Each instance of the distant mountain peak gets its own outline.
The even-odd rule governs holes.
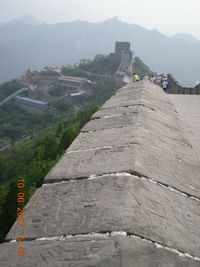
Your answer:
[[[121,22],[121,21],[117,16],[115,16],[109,19],[112,21]]]
[[[11,21],[11,23],[20,22],[24,23],[28,25],[33,25],[31,26],[38,25],[45,23],[40,20],[29,14],[26,14],[22,16],[15,19]]]
[[[102,22],[105,24],[112,25],[118,23],[122,23],[122,22],[116,15],[115,17],[108,19]]]

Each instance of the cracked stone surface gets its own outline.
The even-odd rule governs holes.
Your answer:
[[[124,87],[117,91],[117,92],[114,96],[109,99],[101,109],[108,109],[118,107],[126,107],[136,105],[144,105],[149,107],[150,108],[157,108],[163,110],[163,107],[165,111],[167,108],[169,113],[174,113],[174,107],[167,95],[163,94],[163,93],[158,86],[157,88],[151,83],[145,82],[141,82],[136,85],[134,84],[135,85],[130,84]]]
[[[199,122],[194,112],[185,117],[186,107],[182,109],[180,100],[171,100],[171,96],[165,94],[159,87],[148,82],[138,82],[126,86],[117,91],[92,117],[90,122],[83,128],[80,134],[68,149],[60,160],[45,178],[43,186],[37,190],[25,208],[25,224],[24,233],[27,241],[23,242],[26,253],[24,257],[17,257],[17,243],[6,243],[0,244],[0,266],[17,266],[26,267],[30,266],[107,267],[170,267],[176,266],[185,267],[200,267],[200,165],[197,155],[199,150],[200,132],[196,126]],[[102,237],[94,235],[87,238],[85,234],[114,232],[125,231],[129,236],[112,236]],[[16,221],[7,236],[7,240],[15,240],[21,230]],[[67,236],[67,240],[49,240],[39,241],[34,239],[54,236]],[[68,235],[74,235],[70,239]]]
[[[107,176],[99,179],[85,180],[44,186],[37,191],[27,206],[25,211],[26,219],[25,236],[32,238],[37,238],[45,236],[59,236],[64,235],[89,233],[93,232],[122,231],[133,233],[180,250],[192,253],[196,256],[200,257],[200,230],[199,232],[200,219],[199,212],[200,202],[193,200],[150,182],[134,176],[126,177],[122,176],[118,177]],[[6,238],[14,240],[19,230],[16,222]],[[179,241],[177,244],[177,236]]]
[[[12,243],[0,245],[1,252],[0,255],[0,267],[25,267],[29,266],[40,267],[95,267],[134,267],[132,266],[141,267],[200,267],[200,262],[186,257],[181,257],[173,252],[158,248],[153,244],[141,240],[128,237],[119,237],[91,238],[75,237],[64,241],[37,241],[23,242],[22,245],[25,251],[25,256],[19,258],[16,254],[17,248],[17,243]],[[7,258],[11,259],[8,263]]]
[[[128,114],[124,113],[119,116],[113,116],[117,114],[117,108],[104,109],[104,107],[94,115],[92,120],[82,129],[82,132],[76,139],[55,167],[49,173],[45,178],[45,182],[50,182],[74,179],[81,177],[88,177],[94,174],[98,174],[118,172],[136,172],[176,188],[179,190],[200,198],[200,164],[190,144],[182,132],[180,121],[173,106],[168,103],[169,99],[157,86],[153,86],[151,93],[156,95],[159,100],[159,105],[154,105],[158,100],[153,100],[149,96],[149,88],[145,87],[136,93],[135,100],[138,96],[138,102],[142,100],[149,101],[149,105],[154,106],[154,110],[141,106],[133,106]],[[110,101],[114,98],[120,99],[117,93]],[[68,153],[71,151],[77,151],[77,153]],[[132,89],[131,94],[134,94]],[[106,116],[112,116],[107,118]]]
[[[200,176],[199,166],[196,162],[190,149],[186,152],[180,148],[178,146],[176,142],[172,142],[171,149],[164,143],[153,142],[153,139],[147,140],[144,143],[142,137],[137,139],[138,144],[129,144],[125,147],[104,148],[97,150],[83,151],[76,153],[65,154],[59,162],[50,172],[44,182],[57,182],[65,180],[77,179],[81,177],[88,177],[95,174],[101,174],[117,172],[127,172],[134,173],[136,172],[140,174],[172,186],[182,191],[197,197],[200,197],[200,191],[199,174]]]

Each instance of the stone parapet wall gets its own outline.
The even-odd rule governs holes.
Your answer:
[[[199,84],[192,88],[193,87],[185,87],[180,84],[171,74],[168,74],[168,80],[169,84],[168,86],[167,93],[172,94],[185,94],[196,95],[200,95],[200,84]]]
[[[17,246],[16,237],[20,230],[16,221],[9,232],[4,243],[0,245],[0,267],[7,267],[59,266],[68,267],[167,267],[200,267],[200,249],[199,236],[200,214],[199,208],[200,198],[200,166],[192,147],[184,135],[179,116],[168,95],[158,86],[146,81],[139,81],[119,89],[114,96],[110,98],[82,129],[80,134],[66,151],[60,160],[45,177],[44,183],[34,194],[25,208],[25,221],[26,225],[24,229],[25,241],[20,243],[25,249],[25,254],[22,258],[17,256]]]

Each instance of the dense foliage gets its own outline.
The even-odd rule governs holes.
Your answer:
[[[108,74],[112,75],[117,69],[120,64],[120,59],[113,53],[109,54],[111,55],[105,55],[107,56],[102,55],[96,56],[94,60],[90,63],[86,64],[81,64],[80,67],[82,69],[89,72],[94,72],[100,74]]]
[[[44,177],[60,158],[64,152],[80,132],[80,130],[98,108],[102,104],[116,91],[115,84],[112,75],[118,64],[112,54],[111,56],[96,59],[87,66],[80,66],[73,69],[64,67],[61,74],[84,77],[90,79],[93,83],[91,86],[92,94],[77,97],[75,102],[69,100],[56,98],[50,102],[48,109],[39,113],[28,113],[23,109],[16,105],[12,101],[0,108],[1,115],[0,118],[0,148],[5,145],[5,140],[14,145],[6,151],[0,153],[0,242],[4,239],[6,234],[9,230],[16,218],[16,199],[17,179],[25,179],[25,187],[24,189],[26,204],[36,189],[42,185]],[[0,96],[4,98],[19,89],[13,82],[0,86]],[[59,92],[53,90],[53,94],[59,95]]]
[[[149,77],[153,75],[154,77],[155,73],[156,72],[151,71],[149,67],[146,65],[144,63],[139,57],[135,57],[134,60],[133,69],[134,67],[134,72],[136,72],[139,76],[141,78],[147,75],[149,76]]]
[[[81,108],[87,105],[93,101],[98,101],[98,103],[103,103],[107,99],[114,93],[115,89],[115,84],[112,78],[101,76],[94,74],[89,74],[78,68],[72,70],[65,68],[64,73],[68,75],[85,77],[95,82],[97,84],[92,85],[92,89],[93,93],[90,95],[83,95],[75,99],[77,99],[76,103],[71,102],[63,98],[59,99],[51,100],[47,110],[37,113],[28,113],[22,108],[17,105],[12,101],[1,107],[0,108],[0,149],[8,144],[12,144],[18,140],[25,137],[26,138],[37,132],[42,129],[53,126],[57,122],[61,121],[65,116],[70,114],[74,114],[75,111],[74,106],[77,108]],[[12,91],[10,86],[10,92],[16,91],[16,84],[13,84]],[[4,91],[4,85],[0,87],[0,93]]]
[[[11,144],[20,139],[26,136],[27,137],[35,133],[40,130],[52,126],[56,122],[60,120],[73,109],[68,103],[64,103],[61,101],[55,101],[49,106],[47,110],[39,113],[29,113],[19,106],[12,102],[7,103],[7,104],[0,108],[1,115],[0,118],[0,149],[1,147],[1,143],[4,144],[3,140],[8,141],[6,142]]]
[[[9,82],[8,82],[1,85],[0,88],[0,101],[4,100],[5,98],[14,93],[23,87],[20,86],[22,85],[20,85],[14,80]]]
[[[47,130],[42,131],[31,139],[14,146],[12,150],[0,155],[0,216],[0,241],[2,241],[16,218],[16,204],[17,182],[18,179],[25,179],[25,191],[24,189],[26,203],[29,200],[35,190],[42,185],[44,177],[60,158],[63,153],[79,133],[82,127],[89,119],[94,112],[98,109],[98,104],[92,103],[86,108],[80,111],[75,115],[67,117],[55,127]]]

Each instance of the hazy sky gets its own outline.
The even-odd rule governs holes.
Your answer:
[[[44,21],[53,23],[56,22],[66,21],[79,19],[94,22],[101,21],[115,16],[124,21],[140,25],[153,30],[155,28],[164,33],[169,34],[173,34],[177,32],[188,32],[199,38],[200,38],[200,0],[119,0],[0,0],[0,21],[6,21],[27,14],[31,14]]]

